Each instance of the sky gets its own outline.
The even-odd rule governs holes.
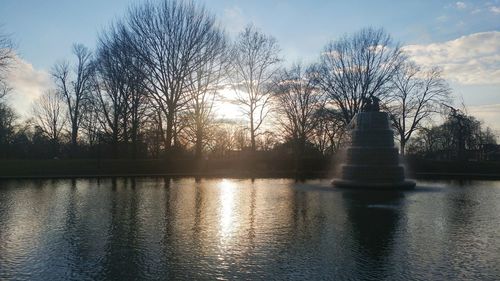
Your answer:
[[[457,107],[462,101],[467,107],[467,112],[475,116],[500,134],[500,0],[482,1],[439,1],[433,0],[395,1],[381,0],[377,1],[281,0],[199,0],[217,19],[230,36],[234,36],[250,23],[277,39],[282,51],[282,57],[288,65],[297,62],[309,63],[317,60],[324,46],[342,35],[355,32],[364,27],[383,27],[397,41],[401,43],[415,61],[425,66],[441,65],[456,98]],[[11,35],[17,46],[16,65],[7,77],[13,90],[12,103],[22,116],[26,116],[34,100],[52,85],[49,73],[52,66],[59,61],[72,58],[71,47],[73,43],[80,43],[94,49],[98,35],[112,22],[124,16],[129,6],[140,4],[141,0],[87,0],[83,1],[69,0],[0,0],[0,21],[3,31]]]

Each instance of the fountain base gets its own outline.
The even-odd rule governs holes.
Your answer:
[[[416,185],[415,181],[409,180],[405,180],[398,182],[362,182],[349,180],[337,179],[333,179],[332,184],[336,187],[340,188],[359,189],[371,189],[392,190],[396,189],[400,190],[405,189],[413,189]]]

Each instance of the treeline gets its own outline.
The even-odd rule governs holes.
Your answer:
[[[363,106],[368,97],[375,96],[381,100],[383,110],[389,112],[403,154],[409,152],[428,156],[439,150],[458,151],[449,157],[460,157],[471,143],[465,133],[480,134],[481,138],[472,137],[479,143],[496,143],[495,136],[472,118],[447,107],[451,100],[451,91],[439,67],[425,68],[411,61],[399,43],[395,42],[383,29],[366,28],[326,44],[317,61],[309,65],[297,64],[286,68],[278,43],[275,38],[250,25],[234,38],[229,38],[212,14],[196,2],[164,0],[156,3],[148,2],[130,8],[128,13],[99,34],[96,49],[92,51],[80,44],[74,44],[72,62],[65,61],[55,64],[51,70],[54,88],[46,90],[33,106],[30,119],[20,124],[13,109],[7,105],[10,89],[3,79],[0,97],[0,158],[159,158],[192,157],[198,159],[207,157],[222,158],[261,154],[272,150],[274,155],[292,155],[297,162],[306,157],[331,157],[346,140],[346,130],[352,118]],[[0,67],[5,72],[14,55],[12,45],[6,36],[0,36]],[[237,104],[244,119],[240,120],[223,120],[218,112],[223,102]],[[447,121],[439,127],[426,127],[427,121],[437,114],[449,114]],[[467,131],[460,125],[453,127],[454,120],[474,120],[474,128]]]
[[[442,125],[424,127],[420,129],[415,137],[411,139],[408,148],[408,154],[423,158],[439,160],[460,160],[462,161],[471,159],[476,160],[500,160],[500,152],[499,147],[496,143],[496,137],[490,128],[484,128],[479,121],[472,116],[470,116],[459,110],[452,108]]]

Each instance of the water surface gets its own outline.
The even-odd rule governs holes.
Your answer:
[[[417,190],[398,193],[362,193],[331,188],[327,180],[296,181],[289,179],[217,179],[119,178],[115,179],[46,180],[0,181],[0,280],[70,280],[219,279],[223,280],[246,279],[270,280],[275,279],[300,280],[308,279],[399,280],[500,280],[500,181],[472,182],[419,182]]]

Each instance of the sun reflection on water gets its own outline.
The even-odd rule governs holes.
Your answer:
[[[231,234],[233,230],[235,222],[234,218],[234,214],[235,204],[234,200],[236,185],[234,182],[228,179],[222,179],[218,185],[218,187],[220,190],[220,207],[219,212],[220,222],[220,232],[222,240],[227,240]]]
[[[197,182],[193,179],[162,180],[145,178],[137,180],[137,188],[132,188],[128,179],[37,181],[19,180],[0,183],[0,280],[30,280],[34,278],[42,280],[90,279],[95,280],[149,280],[157,278],[191,280],[205,279],[224,280],[302,280],[345,279],[350,276],[354,279],[410,279],[439,272],[440,279],[497,280],[499,244],[497,237],[500,211],[498,182],[475,182],[466,188],[438,182],[428,184],[434,189],[408,192],[402,197],[375,199],[365,193],[337,191],[318,187],[330,185],[329,181],[298,183],[291,179],[203,179]],[[396,262],[405,261],[401,266]]]

